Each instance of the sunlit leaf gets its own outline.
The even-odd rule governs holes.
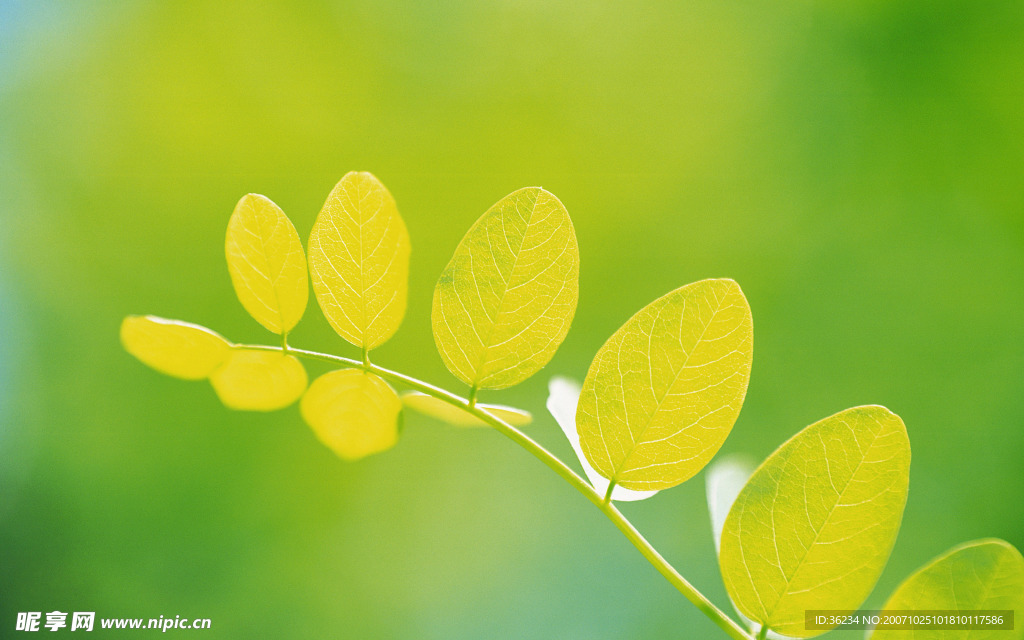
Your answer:
[[[735,500],[755,469],[746,456],[738,455],[726,457],[711,464],[706,471],[706,494],[716,553],[720,551],[722,534],[727,516]]]
[[[995,538],[965,543],[952,549],[930,562],[906,579],[896,590],[884,607],[887,611],[928,610],[1015,610],[1014,631],[972,630],[876,630],[870,637],[877,640],[979,640],[991,638],[1024,638],[1024,626],[1019,618],[1024,614],[1024,558],[1019,551],[1007,542]]]
[[[244,307],[256,320],[270,331],[280,334],[290,331],[302,317],[308,300],[308,280],[305,257],[299,237],[292,223],[278,206],[262,195],[248,194],[239,201],[229,221],[226,237],[226,254],[229,271],[236,294]]]
[[[475,416],[461,409],[429,395],[416,391],[411,391],[402,394],[402,400],[405,406],[428,416],[455,426],[466,427],[487,427],[487,423]],[[477,403],[477,407],[486,411],[513,426],[526,426],[532,422],[532,416],[528,411],[506,406],[481,403]]]
[[[741,614],[788,637],[810,637],[824,632],[805,629],[805,609],[856,610],[870,593],[888,559],[901,522],[909,482],[910,448],[905,426],[899,417],[879,405],[851,408],[809,426],[781,446],[753,474],[728,513],[721,541],[720,567],[727,590]]]
[[[625,323],[599,350],[585,379],[575,420],[585,457],[601,475],[626,488],[637,490],[665,489],[680,484],[700,471],[720,448],[736,420],[747,389],[752,355],[752,321],[749,306],[739,286],[731,279],[703,280],[677,289],[646,306]]]
[[[233,350],[223,365],[213,372],[210,378],[213,388],[225,406],[239,410],[268,411],[284,408],[297,401],[307,387],[307,375],[301,364],[294,356],[285,355],[278,351],[250,350]]]
[[[435,342],[447,367],[462,381],[477,388],[498,389],[517,384],[547,364],[566,335],[574,315],[578,297],[579,258],[575,232],[565,207],[554,195],[536,186],[515,191],[491,207],[465,235],[438,281],[433,297],[432,320]]]
[[[327,373],[315,380],[300,403],[302,416],[320,440],[340,457],[347,460],[354,460],[392,448],[398,440],[402,404],[396,392],[379,376],[356,369],[344,369]]]
[[[123,320],[120,331],[120,337],[125,350],[147,365],[163,373],[180,378],[194,380],[206,378],[224,362],[230,352],[230,345],[223,337],[204,327],[176,320],[170,320],[153,316],[128,316]]]
[[[391,194],[377,178],[368,172],[350,172],[341,179],[330,193],[314,224],[309,243],[309,259],[314,291],[325,316],[337,333],[357,347],[372,349],[388,340],[399,327],[406,310],[410,245],[408,233]]]
[[[706,494],[716,555],[720,553],[722,533],[727,516],[735,500],[754,471],[754,464],[745,455],[731,455],[714,462],[708,466],[706,473]],[[739,617],[748,629],[756,636],[762,627],[737,611]],[[786,637],[769,630],[765,636],[770,640],[785,640]]]
[[[576,428],[575,419],[581,386],[577,381],[561,377],[554,377],[549,382],[549,394],[546,405],[549,411],[569,441],[579,460],[584,473],[597,493],[603,496],[607,491],[609,481],[595,471],[583,454]],[[655,495],[659,491],[633,491],[617,485],[613,490],[611,498],[614,501],[633,501],[642,500]]]

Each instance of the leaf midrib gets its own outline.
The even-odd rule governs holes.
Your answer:
[[[509,288],[508,284],[513,281],[519,258],[522,253],[522,248],[529,231],[542,192],[542,188],[537,188],[536,195],[521,239],[515,253],[507,282],[503,284],[502,292],[497,311],[487,331],[487,341],[481,341],[482,347],[481,354],[474,369],[473,388],[478,388],[481,381],[482,372],[487,360],[494,331],[503,310]]]
[[[717,304],[711,318],[705,326],[700,335],[689,352],[687,353],[683,363],[673,377],[672,381],[667,387],[654,410],[650,413],[644,426],[640,433],[634,440],[632,446],[609,480],[616,484],[626,464],[639,446],[643,437],[650,428],[654,417],[660,410],[664,402],[668,397],[682,373],[687,368],[689,359],[702,341],[708,329],[714,321],[716,316],[721,312],[724,301],[728,293]],[[615,362],[620,366],[618,357]],[[686,427],[675,434],[681,433]],[[658,322],[656,315],[654,323]],[[648,359],[650,362],[650,355],[648,351]],[[653,374],[652,376],[652,387],[653,385]]]
[[[836,506],[841,502],[845,493],[849,488],[871,450],[876,444],[884,427],[880,421],[874,418],[880,428],[878,433],[874,433],[871,441],[843,489],[837,496],[836,500],[830,509],[828,514],[812,540],[797,563],[790,576],[786,576],[786,589],[776,600],[771,609],[765,608],[765,614],[766,620],[770,618],[784,598],[789,594],[789,590],[795,577],[799,572],[811,550],[816,544],[821,534],[827,527],[831,518],[837,510]],[[773,527],[773,536],[776,534]]]

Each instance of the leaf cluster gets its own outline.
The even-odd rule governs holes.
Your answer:
[[[579,252],[574,227],[563,203],[540,187],[521,188],[498,201],[481,216],[459,243],[434,288],[431,319],[437,351],[452,374],[469,387],[468,401],[446,392],[396,391],[371,364],[370,353],[397,332],[406,310],[411,240],[391,194],[372,173],[346,174],[330,193],[313,226],[305,252],[295,227],[279,207],[263,195],[244,195],[228,220],[225,253],[232,284],[241,304],[257,322],[280,338],[281,347],[234,344],[205,327],[151,316],[129,316],[120,327],[124,348],[150,367],[181,379],[209,380],[219,398],[231,409],[271,411],[299,402],[301,415],[319,439],[342,459],[355,460],[394,447],[406,408],[461,427],[484,426],[482,415],[513,428],[530,423],[530,413],[512,407],[476,403],[478,391],[508,388],[534,375],[549,362],[570,328],[578,302]],[[865,405],[841,411],[801,430],[757,467],[730,458],[714,464],[707,474],[708,500],[721,572],[732,603],[752,634],[799,638],[822,633],[804,628],[806,609],[857,609],[870,594],[888,560],[899,529],[908,494],[911,454],[904,421],[883,406]],[[695,477],[718,452],[737,420],[749,384],[753,349],[753,315],[739,284],[729,279],[707,279],[670,291],[634,314],[600,347],[582,383],[553,378],[547,406],[571,443],[587,479],[605,502],[643,500]],[[892,596],[887,607],[901,609],[1024,609],[1024,558],[1006,542],[989,540],[961,545],[911,576]],[[360,352],[352,366],[327,372],[311,383],[297,356],[310,353],[288,347],[288,335],[305,313],[310,282],[321,311],[333,329]],[[904,637],[899,631],[878,631],[879,638]],[[941,636],[919,631],[914,638]]]

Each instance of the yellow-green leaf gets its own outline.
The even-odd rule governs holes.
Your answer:
[[[517,190],[491,207],[464,236],[435,287],[432,309],[432,320],[435,343],[447,367],[462,381],[476,388],[501,389],[521,382],[547,364],[565,337],[575,313],[578,297],[579,259],[575,231],[564,205],[552,194],[538,187]]]
[[[120,337],[124,348],[143,363],[163,373],[180,378],[193,380],[204,379],[223,363],[230,351],[230,343],[218,334],[204,327],[176,320],[170,320],[154,316],[128,316],[121,322]]]
[[[307,385],[307,375],[301,364],[294,356],[285,355],[278,351],[250,350],[233,350],[224,363],[210,377],[212,386],[225,406],[238,410],[270,411],[287,407],[300,398]]]
[[[599,495],[605,496],[610,482],[594,470],[582,451],[576,427],[575,419],[581,387],[577,381],[557,376],[549,380],[549,395],[545,405],[569,441],[580,463],[586,477]],[[610,497],[611,501],[636,501],[648,499],[659,491],[633,491],[620,486],[614,486]]]
[[[484,427],[489,425],[474,415],[434,397],[417,391],[411,391],[402,394],[402,400],[405,406],[423,414],[455,426],[466,427]],[[508,406],[478,403],[477,407],[487,411],[496,417],[514,426],[526,426],[532,422],[532,415],[527,411]]]
[[[682,287],[654,301],[629,319],[599,350],[585,378],[576,415],[576,424],[585,456],[601,475],[630,490],[666,489],[684,482],[702,469],[720,448],[738,416],[748,385],[752,354],[752,321],[749,306],[739,286],[731,279],[703,280]]]
[[[344,369],[327,373],[314,381],[300,403],[301,414],[320,440],[340,457],[347,460],[354,460],[389,449],[396,444],[399,431],[402,403],[395,391],[383,380],[374,374],[355,369]]]
[[[1024,614],[1024,558],[1016,548],[1003,540],[987,539],[965,543],[954,548],[930,562],[906,579],[896,590],[884,607],[888,611],[927,610],[1014,610],[1016,614],[1015,631],[969,630],[877,630],[870,636],[874,640],[980,640],[990,638],[1024,638],[1024,626],[1019,618]]]
[[[278,206],[264,196],[256,194],[246,194],[238,203],[229,221],[226,237],[226,257],[233,286],[242,305],[257,321],[269,330],[277,334],[288,333],[302,317],[308,300],[308,280],[305,257],[299,237],[292,223]]]
[[[824,632],[805,629],[805,611],[809,609],[856,610],[870,593],[888,559],[901,522],[909,485],[910,447],[905,426],[899,417],[879,405],[852,408],[810,425],[781,446],[754,473],[733,504],[727,518],[721,540],[720,567],[728,591],[738,610],[746,617],[788,637],[810,637]]]
[[[368,172],[350,172],[341,179],[331,192],[316,220],[309,241],[310,268],[314,290],[323,313],[337,333],[357,347],[372,349],[388,340],[399,327],[406,309],[410,245],[408,233],[391,194],[377,178]]]

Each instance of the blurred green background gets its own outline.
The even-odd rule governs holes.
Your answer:
[[[17,611],[95,610],[100,617],[211,617],[216,637],[486,638],[712,638],[720,632],[658,575],[600,513],[544,466],[493,431],[459,431],[413,415],[393,452],[346,465],[317,442],[294,408],[264,416],[222,409],[208,385],[174,380],[150,371],[121,350],[116,334],[123,315],[146,312],[205,324],[238,341],[273,341],[235,300],[223,259],[223,231],[235,201],[247,191],[265,193],[285,209],[305,238],[329,189],[349,169],[371,170],[391,188],[414,241],[409,306],[403,327],[374,360],[457,390],[434,348],[428,317],[433,284],[465,230],[489,205],[517,187],[540,184],[561,197],[574,219],[582,255],[580,304],[573,329],[550,366],[522,386],[483,398],[523,406],[538,416],[528,432],[567,460],[572,451],[543,407],[549,375],[583,376],[596,349],[634,311],[670,289],[704,277],[733,277],[745,288],[755,319],[755,362],[746,405],[724,450],[763,457],[803,426],[854,404],[883,403],[905,418],[914,450],[910,499],[893,557],[868,605],[878,606],[908,572],[957,542],[995,535],[1024,548],[1024,3],[969,0],[764,1],[353,3],[61,2],[0,0],[0,636],[8,635]],[[724,607],[700,477],[623,510],[669,560]],[[312,304],[292,338],[294,345],[353,355]]]

